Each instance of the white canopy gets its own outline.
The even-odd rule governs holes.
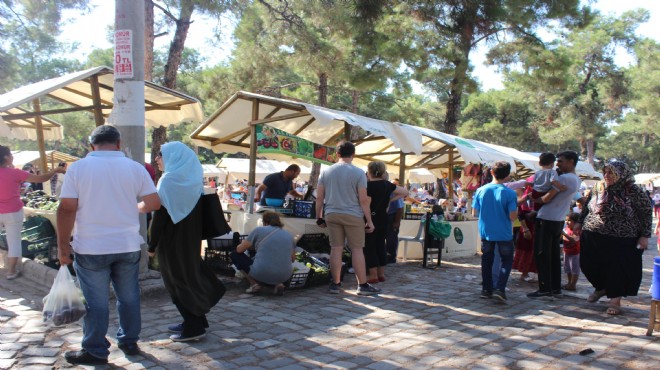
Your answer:
[[[641,173],[643,174],[638,174],[633,177],[635,177],[635,181],[637,184],[646,185],[652,183],[656,187],[660,187],[660,173]]]
[[[0,115],[0,136],[23,140],[35,140],[37,136],[36,131],[36,118],[32,117],[27,118],[17,119],[7,122],[3,120],[2,115]],[[42,118],[42,130],[45,141],[52,141],[61,140],[63,137],[63,130],[62,125],[53,120],[43,117]],[[18,107],[7,109],[8,114],[19,114],[28,113],[28,111]]]
[[[216,166],[225,171],[228,176],[228,182],[247,179],[249,175],[249,159],[241,158],[222,158]],[[258,159],[256,162],[255,176],[255,183],[261,183],[267,175],[285,170],[291,163],[283,161]],[[308,181],[311,171],[311,167],[300,165],[301,171],[297,181]],[[222,177],[221,181],[225,181]]]
[[[11,110],[45,96],[66,104],[72,107],[62,109],[46,110],[41,109],[41,115],[78,111],[91,111],[99,109],[103,117],[108,117],[108,123],[113,123],[113,117],[111,111],[114,105],[114,84],[113,69],[106,67],[95,67],[83,71],[71,73],[55,78],[42,81],[21,87],[0,96],[0,116],[10,128],[24,118],[31,118],[40,114],[36,112],[29,112],[25,109],[21,114]],[[196,99],[145,80],[145,125],[150,126],[169,125],[186,121],[201,122],[203,118],[201,103]],[[96,125],[104,123],[98,121]]]
[[[221,179],[220,180],[224,181],[225,177],[226,177],[227,173],[224,169],[220,168],[213,164],[202,164],[203,172],[204,176],[207,177],[218,177]]]
[[[39,164],[40,156],[39,151],[12,151],[13,161],[14,168],[21,168],[29,163],[36,165]],[[80,159],[80,158],[58,151],[51,150],[46,152],[47,163],[50,164],[50,168],[53,168],[61,162],[71,163]]]
[[[414,169],[407,171],[406,176],[407,180],[411,183],[434,183],[439,176],[424,168]]]

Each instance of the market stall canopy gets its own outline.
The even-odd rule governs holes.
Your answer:
[[[413,169],[406,172],[406,179],[411,183],[434,183],[439,176],[424,168],[418,169]],[[391,179],[393,179],[391,176],[390,174]]]
[[[385,160],[380,153],[396,151],[397,159],[400,151],[407,153],[422,153],[422,134],[408,126],[361,116],[351,113],[334,110],[296,101],[241,91],[236,93],[191,134],[191,138],[199,145],[220,152],[241,152],[249,154],[251,138],[251,124],[262,123],[318,144],[333,146],[344,137],[345,124],[362,128],[370,134],[366,137],[356,141],[356,164],[363,165],[373,160]],[[290,156],[273,154],[269,154],[269,158],[290,161]]]
[[[660,187],[660,173],[641,173],[643,174],[638,174],[634,176],[635,180],[635,183],[642,185],[645,185],[653,183],[654,187]]]
[[[38,165],[40,160],[40,153],[37,151],[12,151],[13,161],[14,166],[19,169],[28,164]],[[61,152],[52,150],[54,151],[46,151],[47,162],[51,165],[49,168],[53,168],[61,162],[65,162],[68,164],[72,163],[80,159],[80,158]]]
[[[238,180],[248,179],[249,173],[249,159],[241,158],[222,158],[216,166],[225,171],[228,176],[227,181],[232,182]],[[261,183],[266,176],[270,174],[286,170],[290,163],[284,161],[260,159],[256,161],[255,176],[255,183]],[[311,167],[300,165],[301,171],[297,181],[308,181],[311,173]],[[220,178],[221,182],[225,180],[224,178]]]
[[[14,139],[25,140],[37,140],[36,119],[33,117],[11,120],[6,123],[0,114],[0,136]],[[63,130],[62,125],[53,120],[44,117],[41,122],[43,135],[45,141],[52,141],[61,140],[63,137]],[[27,110],[17,107],[6,110],[10,114],[23,114],[28,112]]]
[[[597,180],[603,178],[602,174],[595,170],[589,163],[582,161],[578,161],[575,171],[578,176],[582,179],[588,179]],[[539,155],[542,153],[534,153],[528,152],[524,154],[529,154],[531,158],[535,158],[535,162],[531,164],[531,159],[526,162],[526,166],[534,166],[534,171],[541,169],[538,162]]]
[[[224,179],[227,174],[227,173],[224,169],[220,168],[213,164],[202,164],[203,172],[204,176],[207,177],[219,177],[220,179],[221,180],[225,180]]]
[[[45,115],[78,111],[93,111],[99,114],[96,118],[96,125],[103,124],[103,118],[107,117],[108,123],[112,123],[112,109],[114,105],[114,84],[113,69],[106,67],[96,67],[81,71],[68,74],[17,88],[0,96],[0,116],[7,125],[13,125],[16,121]],[[154,126],[176,124],[184,121],[201,122],[203,118],[201,103],[196,99],[145,80],[145,122],[147,126]],[[33,111],[16,112],[11,110],[38,99],[42,97],[48,97],[70,106],[69,108],[45,109],[39,111],[33,107]]]

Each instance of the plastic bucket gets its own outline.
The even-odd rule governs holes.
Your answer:
[[[654,259],[654,266],[652,282],[651,291],[652,298],[655,300],[660,300],[660,256],[656,256]]]

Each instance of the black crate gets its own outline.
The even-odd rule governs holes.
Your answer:
[[[207,248],[210,249],[225,250],[229,249],[234,250],[238,245],[243,240],[248,236],[246,235],[235,235],[234,238],[217,238],[207,239]],[[234,233],[237,234],[239,233]]]
[[[230,256],[230,254],[234,249],[218,249],[206,248],[205,251],[204,264],[209,267],[215,271],[228,276],[233,276],[235,273]]]
[[[289,289],[296,289],[303,288],[307,286],[307,281],[314,273],[314,271],[310,269],[309,272],[300,273],[298,272],[294,272],[291,277],[284,285]]]
[[[48,237],[40,239],[31,241],[26,240],[22,240],[22,256],[26,258],[33,259],[37,257],[42,258],[48,258],[50,255],[50,249],[53,244],[57,245],[56,238],[54,237]]]
[[[324,253],[329,254],[331,249],[329,241],[329,237],[325,234],[321,233],[315,233],[313,234],[304,234],[299,240],[296,245],[300,247],[310,253]]]
[[[420,220],[424,217],[425,213],[405,213],[404,216],[404,220]]]

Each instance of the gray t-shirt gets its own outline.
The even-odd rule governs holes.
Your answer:
[[[367,189],[367,178],[365,173],[354,165],[340,162],[331,166],[321,173],[317,184],[324,186],[325,190],[324,203],[325,201],[325,214],[338,213],[352,215],[358,217],[365,217],[359,200],[358,189],[362,188]]]
[[[534,183],[533,190],[544,193],[549,191],[552,187],[552,181],[558,180],[558,172],[554,169],[543,169],[536,172],[534,176]]]
[[[293,236],[287,231],[275,226],[263,226],[255,229],[248,235],[247,239],[255,248],[257,252],[253,263],[250,269],[250,275],[255,279],[260,282],[273,285],[283,283],[289,279],[293,272],[291,257],[292,252],[295,248],[295,244]]]
[[[563,174],[558,177],[559,182],[567,187],[567,189],[556,194],[554,198],[548,203],[543,205],[537,214],[537,218],[550,221],[564,221],[566,216],[570,211],[570,206],[574,196],[578,190],[581,181],[577,175],[573,173],[566,173],[568,174]]]

